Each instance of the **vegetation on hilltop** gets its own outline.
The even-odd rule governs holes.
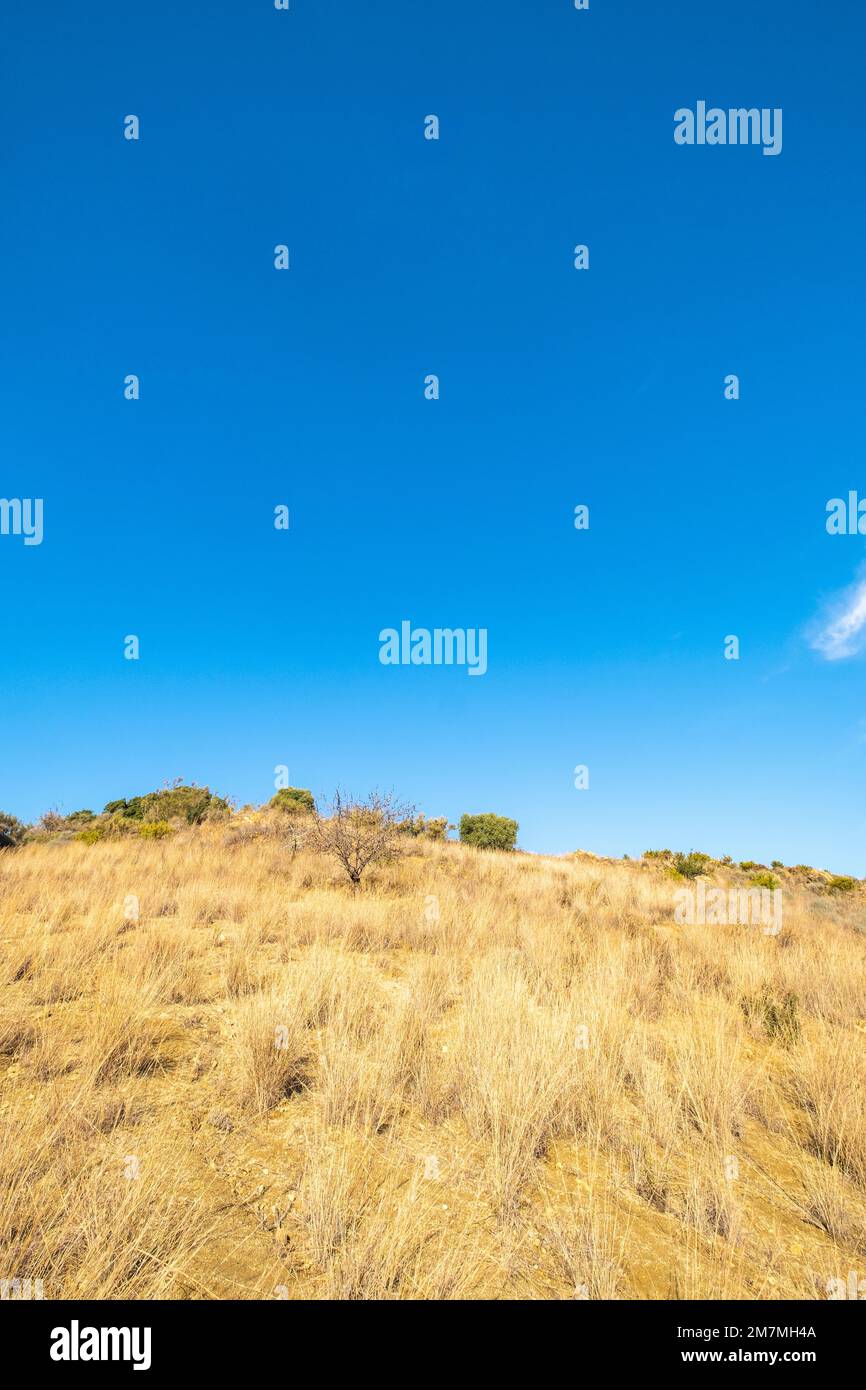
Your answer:
[[[272,809],[276,809],[290,815],[314,814],[316,809],[314,796],[309,790],[291,787],[287,787],[279,789],[268,804]]]
[[[491,813],[471,815],[465,814],[460,819],[459,827],[460,839],[462,843],[481,849],[490,849],[510,851],[515,848],[518,829],[518,823],[514,820]]]
[[[283,787],[261,807],[245,806],[236,811],[231,801],[204,787],[176,780],[155,792],[109,801],[100,814],[86,808],[65,815],[57,810],[47,810],[35,825],[27,825],[8,813],[0,812],[0,849],[13,848],[31,841],[76,839],[89,845],[130,834],[149,839],[165,838],[186,826],[222,821],[232,826],[235,840],[247,840],[265,832],[267,814],[276,812],[287,824],[283,832],[278,824],[271,829],[276,836],[284,833],[295,853],[313,832],[315,824],[324,825],[333,815],[333,809],[320,817],[313,794],[308,788]],[[863,885],[863,880],[802,864],[786,867],[779,859],[772,859],[771,870],[757,860],[741,860],[737,866],[728,854],[717,858],[698,850],[647,849],[638,863],[661,865],[673,878],[690,880],[702,877],[736,876],[738,868],[753,886],[773,889],[796,880],[828,894],[857,893]],[[462,815],[459,820],[459,843],[472,848],[505,852],[515,851],[519,826],[516,820],[490,812]],[[402,835],[417,840],[444,842],[455,828],[446,817],[429,817],[412,809],[392,826]],[[370,810],[370,802],[342,797],[342,812]],[[607,863],[632,862],[626,854],[621,862],[579,850],[574,855]]]

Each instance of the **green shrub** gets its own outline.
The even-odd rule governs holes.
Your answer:
[[[128,799],[115,800],[105,804],[104,813],[125,819],[141,821],[154,821],[178,819],[184,820],[189,824],[199,824],[206,820],[223,819],[230,814],[230,807],[227,801],[213,793],[206,787],[176,783],[160,790]]]
[[[215,795],[206,787],[177,785],[143,796],[145,820],[158,820],[185,819],[189,825],[199,824],[206,820],[221,819],[229,815],[230,809],[227,801]]]
[[[706,872],[707,868],[712,862],[711,856],[698,851],[690,851],[688,855],[681,853],[676,853],[673,857],[673,868],[681,876],[687,878],[694,878]]]
[[[771,872],[765,871],[751,875],[749,882],[757,887],[775,890],[781,885],[779,881]]]
[[[124,799],[111,801],[104,808],[104,814],[115,815],[131,820],[139,820],[143,818],[144,812],[144,798],[136,797],[128,800]]]
[[[401,833],[408,834],[417,838],[421,837],[439,841],[445,840],[448,827],[447,817],[426,819],[422,813],[401,822],[398,828]]]
[[[90,828],[78,832],[74,838],[78,841],[91,845],[96,843],[106,838],[108,834],[108,826],[104,824],[98,824]]]
[[[740,861],[739,867],[744,871],[747,872],[762,870],[767,869],[766,865],[753,861]]]
[[[165,838],[173,833],[173,828],[169,822],[164,821],[147,821],[142,823],[139,828],[139,835],[144,838],[149,839],[160,839]]]
[[[280,810],[289,815],[312,814],[315,810],[315,801],[311,792],[306,789],[288,787],[279,789],[268,804],[270,808]]]
[[[780,870],[785,868],[783,862],[775,859],[771,861],[771,868],[774,869]]]
[[[141,820],[125,817],[121,814],[116,813],[109,816],[102,815],[95,824],[104,826],[106,836],[113,838],[136,835],[141,825]]]
[[[786,1044],[794,1042],[800,1037],[799,1002],[796,994],[789,991],[779,996],[774,994],[769,985],[765,984],[757,993],[741,998],[741,1008],[747,1020],[758,1024],[769,1039],[777,1039]]]
[[[855,890],[858,886],[858,881],[852,877],[848,876],[832,876],[827,885],[828,892],[850,892]]]
[[[479,848],[512,851],[515,847],[518,828],[518,823],[514,820],[491,813],[484,813],[475,815],[464,814],[460,819],[459,830],[461,842]]]
[[[643,857],[646,859],[672,860],[674,854],[668,849],[662,849],[660,850],[645,850]]]

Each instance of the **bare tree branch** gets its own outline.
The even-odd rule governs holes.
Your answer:
[[[391,793],[383,795],[375,791],[362,801],[355,801],[337,789],[326,816],[315,810],[312,837],[313,846],[321,853],[337,859],[357,892],[368,865],[386,862],[398,856],[404,823],[415,816],[415,808],[397,802]]]

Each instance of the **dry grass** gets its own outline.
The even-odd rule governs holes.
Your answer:
[[[158,843],[40,844],[0,856],[0,1276],[43,1279],[46,1297],[335,1299],[813,1297],[840,1268],[857,1268],[866,1248],[866,1050],[865,941],[847,904],[836,908],[807,887],[786,889],[784,931],[772,938],[751,927],[676,927],[672,879],[651,865],[499,855],[413,842],[401,860],[373,873],[354,896],[329,863],[304,851],[292,857],[271,825],[199,828]],[[796,1028],[774,1027],[771,1001],[795,998]],[[130,922],[123,906],[135,895],[141,915]]]

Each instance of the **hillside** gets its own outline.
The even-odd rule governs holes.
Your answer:
[[[168,838],[30,843],[0,855],[0,1259],[9,1276],[44,1280],[45,1298],[827,1298],[827,1286],[866,1260],[866,1011],[862,891],[832,895],[820,881],[783,874],[784,916],[776,935],[755,926],[679,925],[674,896],[684,885],[665,864],[492,853],[418,838],[394,864],[372,869],[354,895],[332,861],[290,847],[277,818],[261,815],[181,829]],[[741,882],[744,876],[714,868],[708,883]]]

